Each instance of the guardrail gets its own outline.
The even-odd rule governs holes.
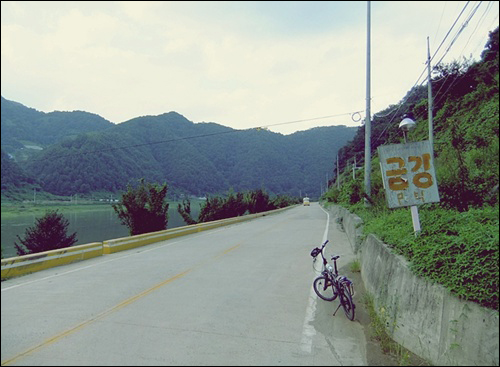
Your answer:
[[[1,278],[2,280],[38,271],[57,266],[68,264],[74,262],[88,259],[103,255],[103,249],[101,241],[93,243],[63,248],[64,249],[53,250],[32,254],[9,258],[1,260]]]
[[[38,253],[3,259],[1,261],[1,279],[3,280],[35,272],[57,266],[65,265],[75,262],[130,249],[190,234],[252,219],[279,212],[295,206],[290,206],[284,208],[220,220],[196,224],[143,234],[70,247]]]

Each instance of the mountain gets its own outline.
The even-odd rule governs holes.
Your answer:
[[[1,145],[5,152],[16,156],[19,160],[26,159],[28,155],[34,154],[48,145],[53,144],[69,137],[75,137],[79,134],[87,132],[97,131],[101,131],[114,126],[111,122],[95,114],[81,111],[64,112],[56,111],[49,113],[41,112],[25,106],[20,103],[8,100],[1,96]]]
[[[230,189],[240,191],[264,188],[271,194],[306,195],[318,197],[322,188],[326,185],[327,173],[334,167],[336,152],[355,135],[357,128],[342,126],[323,127],[295,133],[287,136],[265,130],[237,130],[214,123],[194,123],[175,111],[156,116],[146,116],[135,118],[117,125],[112,124],[96,115],[81,111],[42,113],[19,104],[2,98],[2,149],[12,155],[30,177],[36,178],[44,190],[57,195],[87,194],[98,191],[119,191],[140,178],[157,182],[166,182],[173,187],[187,193],[200,196],[226,192]],[[29,154],[22,154],[23,150],[15,147],[14,142],[18,147],[39,146]],[[58,132],[48,137],[49,131],[57,128]]]
[[[27,175],[21,167],[9,157],[7,153],[6,154],[2,148],[1,153],[1,187],[2,191],[35,184],[36,183],[34,178]]]

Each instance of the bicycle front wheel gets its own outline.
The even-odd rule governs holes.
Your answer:
[[[339,299],[344,311],[347,318],[352,321],[354,320],[355,312],[355,306],[350,293],[348,289],[345,288],[344,287],[340,293]]]
[[[328,277],[324,276],[319,276],[314,280],[313,285],[314,290],[317,295],[322,299],[326,301],[332,301],[336,299],[337,295],[334,290],[332,283]]]

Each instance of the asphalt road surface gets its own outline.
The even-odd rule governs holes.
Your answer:
[[[315,202],[309,206],[299,206],[283,212],[236,224],[47,270],[5,281],[1,285],[1,365],[234,365],[366,365],[366,342],[362,326],[357,319],[349,322],[341,309],[332,317],[339,301],[325,302],[316,297],[311,284],[317,274],[312,266],[311,250],[329,238],[328,253],[340,254],[339,271],[355,258],[345,233],[339,231],[332,218]]]

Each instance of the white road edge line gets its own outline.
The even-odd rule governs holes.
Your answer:
[[[313,338],[317,332],[311,322],[315,319],[316,303],[317,298],[311,284],[308,306],[307,306],[304,320],[302,336],[300,344],[300,347],[303,352],[310,354],[312,351]],[[323,243],[325,242],[328,236],[330,218],[329,213],[320,206],[321,209],[326,213],[327,217],[326,226],[325,231],[323,237]]]

